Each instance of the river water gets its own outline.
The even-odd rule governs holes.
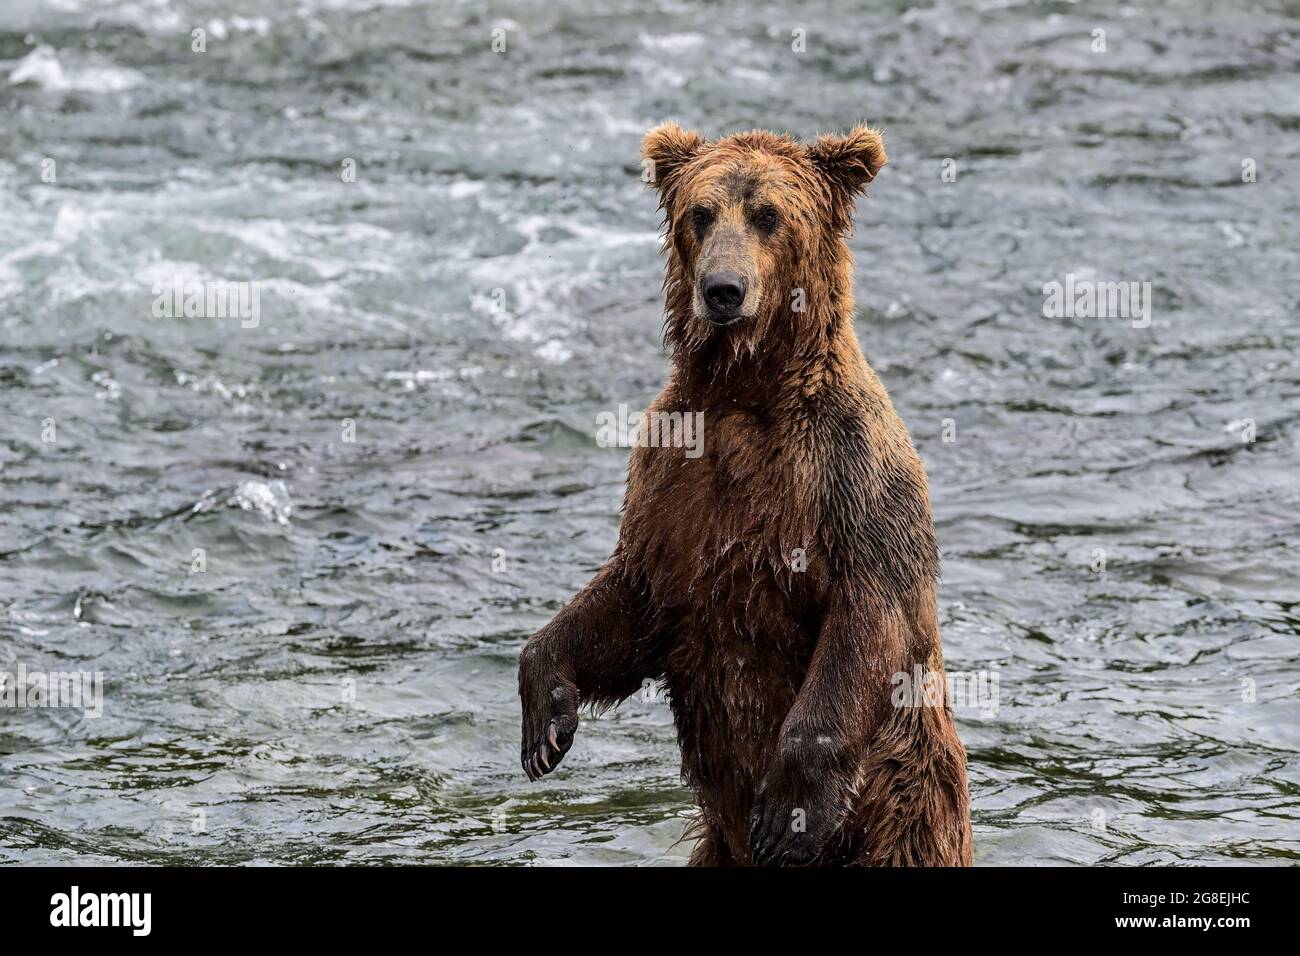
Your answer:
[[[67,707],[0,708],[0,860],[19,862],[682,864],[690,795],[681,785],[669,707],[653,694],[586,721],[561,771],[530,785],[519,768],[515,654],[609,554],[617,533],[626,450],[596,444],[596,415],[647,404],[665,376],[656,208],[639,179],[639,136],[668,116],[711,134],[763,125],[808,136],[865,119],[886,129],[891,161],[856,217],[857,329],[928,465],[944,563],[941,617],[949,670],[978,675],[996,695],[957,712],[969,754],[977,864],[1293,862],[1300,856],[1300,556],[1300,369],[1300,3],[925,3],[382,3],[371,0],[6,0],[0,14],[0,670],[102,673],[103,715]],[[1044,316],[1045,284],[1150,282],[1145,318]],[[256,284],[257,318],[186,317],[156,302],[176,280]]]

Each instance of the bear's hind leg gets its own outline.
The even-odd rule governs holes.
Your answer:
[[[698,837],[689,859],[689,865],[695,867],[732,867],[738,865],[719,829],[703,823],[697,827],[693,825],[684,838]]]
[[[863,813],[858,825],[862,841],[855,847],[851,866],[971,866],[972,842],[965,754],[946,709],[901,710],[875,742],[864,773]]]

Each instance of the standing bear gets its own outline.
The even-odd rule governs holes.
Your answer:
[[[522,765],[533,780],[554,769],[573,743],[580,705],[610,706],[638,691],[646,680],[663,681],[671,701],[686,781],[699,798],[693,865],[970,865],[972,853],[966,761],[947,695],[936,607],[938,557],[925,470],[882,384],[860,351],[853,323],[853,261],[845,240],[855,200],[887,161],[880,133],[860,125],[845,137],[825,136],[808,145],[762,130],[710,141],[669,122],[646,135],[643,151],[666,218],[665,336],[672,353],[672,373],[646,416],[703,414],[702,449],[639,445],[631,455],[619,542],[594,579],[523,648],[518,669],[523,716]],[[920,677],[931,693],[897,692]]]

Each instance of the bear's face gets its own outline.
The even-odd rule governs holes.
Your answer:
[[[688,327],[669,330],[675,338],[699,340],[722,334],[743,336],[754,348],[776,323],[797,324],[808,310],[802,306],[812,290],[801,287],[826,278],[807,278],[809,263],[838,263],[854,200],[886,161],[880,133],[860,126],[844,137],[826,136],[805,147],[789,137],[765,132],[740,133],[710,143],[670,122],[649,132],[643,149],[667,219],[670,309],[671,319]]]

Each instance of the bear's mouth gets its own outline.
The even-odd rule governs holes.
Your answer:
[[[738,311],[733,312],[721,313],[714,310],[705,309],[703,315],[704,319],[710,324],[716,327],[727,327],[736,324],[749,317]]]

